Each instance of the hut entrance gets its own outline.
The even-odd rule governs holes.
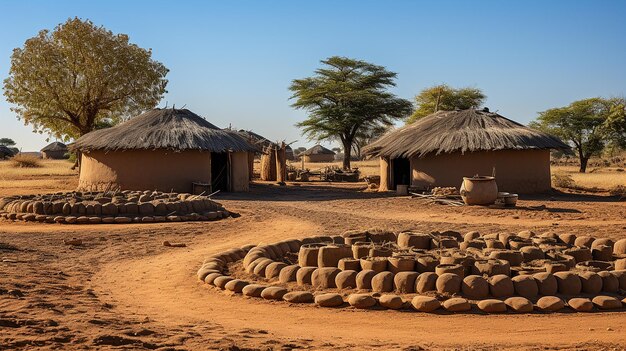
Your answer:
[[[397,158],[392,160],[391,171],[392,169],[392,177],[391,175],[392,184],[390,184],[390,189],[395,189],[397,185],[410,185],[410,162],[408,158]]]
[[[229,191],[229,186],[228,182],[229,178],[229,169],[228,154],[224,152],[225,153],[211,153],[211,183],[213,192],[220,190],[221,191]]]

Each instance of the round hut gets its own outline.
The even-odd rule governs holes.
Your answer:
[[[69,157],[68,154],[69,151],[67,146],[61,142],[55,141],[46,146],[40,150],[43,159],[65,159]]]
[[[117,188],[124,190],[153,190],[183,192],[193,192],[195,186],[209,187],[206,191],[245,191],[249,188],[248,165],[248,154],[256,149],[237,133],[220,129],[194,113],[186,109],[153,109],[127,121],[110,128],[93,131],[83,136],[71,145],[71,149],[81,152],[80,165],[79,189],[98,190]]]
[[[311,148],[303,152],[300,156],[304,158],[304,162],[333,162],[335,158],[335,152],[324,147],[318,144]]]
[[[390,132],[368,146],[364,150],[366,154],[380,157],[381,191],[396,189],[397,185],[407,185],[420,190],[428,190],[434,187],[459,187],[464,177],[476,175],[491,175],[495,172],[497,184],[501,191],[521,193],[536,193],[551,190],[550,157],[550,149],[568,149],[569,147],[556,137],[530,128],[485,109],[480,110],[438,111],[411,124]]]

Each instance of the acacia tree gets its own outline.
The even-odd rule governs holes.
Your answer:
[[[417,108],[409,118],[406,123],[412,123],[421,118],[438,111],[452,111],[456,109],[460,109],[479,108],[483,103],[486,97],[480,89],[468,87],[462,88],[453,88],[444,84],[427,88],[421,91],[415,98]]]
[[[308,117],[303,121],[297,124],[309,138],[318,140],[337,139],[341,141],[344,150],[343,161],[343,169],[350,169],[350,161],[352,149],[355,139],[359,132],[376,124],[391,125],[393,120],[406,117],[412,111],[412,105],[410,101],[399,98],[386,90],[394,85],[397,74],[389,71],[384,67],[375,65],[364,61],[342,57],[334,56],[322,61],[323,67],[316,70],[314,76],[306,78],[293,80],[289,89],[293,92],[292,99],[297,100],[291,105],[297,109],[302,109],[308,111]]]
[[[601,98],[591,98],[573,102],[565,107],[555,108],[540,112],[536,121],[532,122],[530,126],[558,136],[572,145],[579,158],[580,164],[579,172],[586,172],[588,161],[592,156],[601,154],[605,147],[610,144],[626,146],[626,115],[625,111],[626,101],[622,98],[605,99]]]
[[[25,124],[30,124],[35,132],[45,133],[65,141],[77,138],[93,130],[96,126],[111,125],[157,104],[165,93],[167,68],[151,58],[151,50],[143,49],[130,42],[126,34],[115,34],[103,27],[94,25],[91,21],[73,18],[57,26],[53,31],[43,30],[36,36],[27,40],[22,48],[14,49],[8,78],[4,80],[4,94],[9,102],[15,105],[12,109]]]
[[[9,138],[0,138],[0,145],[10,147],[15,145],[16,144],[14,140]]]

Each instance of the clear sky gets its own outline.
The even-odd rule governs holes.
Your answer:
[[[312,146],[294,125],[306,115],[290,107],[288,87],[292,79],[310,76],[321,59],[334,55],[348,56],[378,64],[398,73],[397,87],[392,91],[409,100],[423,88],[439,83],[482,88],[488,97],[486,106],[524,124],[533,120],[539,111],[567,104],[574,100],[597,96],[626,96],[626,1],[363,1],[113,1],[54,1],[2,0],[0,4],[0,78],[8,76],[11,52],[43,28],[51,29],[68,18],[76,16],[130,36],[132,42],[153,50],[153,57],[170,68],[168,92],[160,105],[183,105],[221,127],[231,126],[252,130],[273,140],[299,141],[293,146]],[[24,151],[38,150],[46,144],[46,136],[32,133],[32,128],[17,120],[3,96],[0,100],[0,137],[12,137]]]

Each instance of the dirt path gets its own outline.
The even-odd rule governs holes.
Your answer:
[[[372,349],[412,350],[450,348],[461,349],[622,349],[626,342],[625,313],[502,315],[427,315],[414,312],[333,310],[248,299],[214,290],[196,280],[195,272],[205,256],[234,246],[321,234],[338,234],[350,228],[380,227],[396,230],[411,228],[427,230],[478,230],[484,233],[525,229],[545,230],[621,238],[625,237],[625,203],[553,201],[538,200],[522,201],[518,210],[510,211],[476,208],[455,209],[443,206],[427,206],[414,200],[358,193],[351,189],[272,189],[257,189],[251,194],[229,196],[222,201],[229,209],[240,213],[242,217],[216,222],[125,225],[71,226],[0,222],[0,349],[161,349],[287,350],[299,348],[337,350]],[[79,237],[85,244],[76,248],[63,245],[63,238]],[[166,248],[161,245],[163,240],[185,242],[187,248]],[[531,209],[545,204],[546,210]]]

